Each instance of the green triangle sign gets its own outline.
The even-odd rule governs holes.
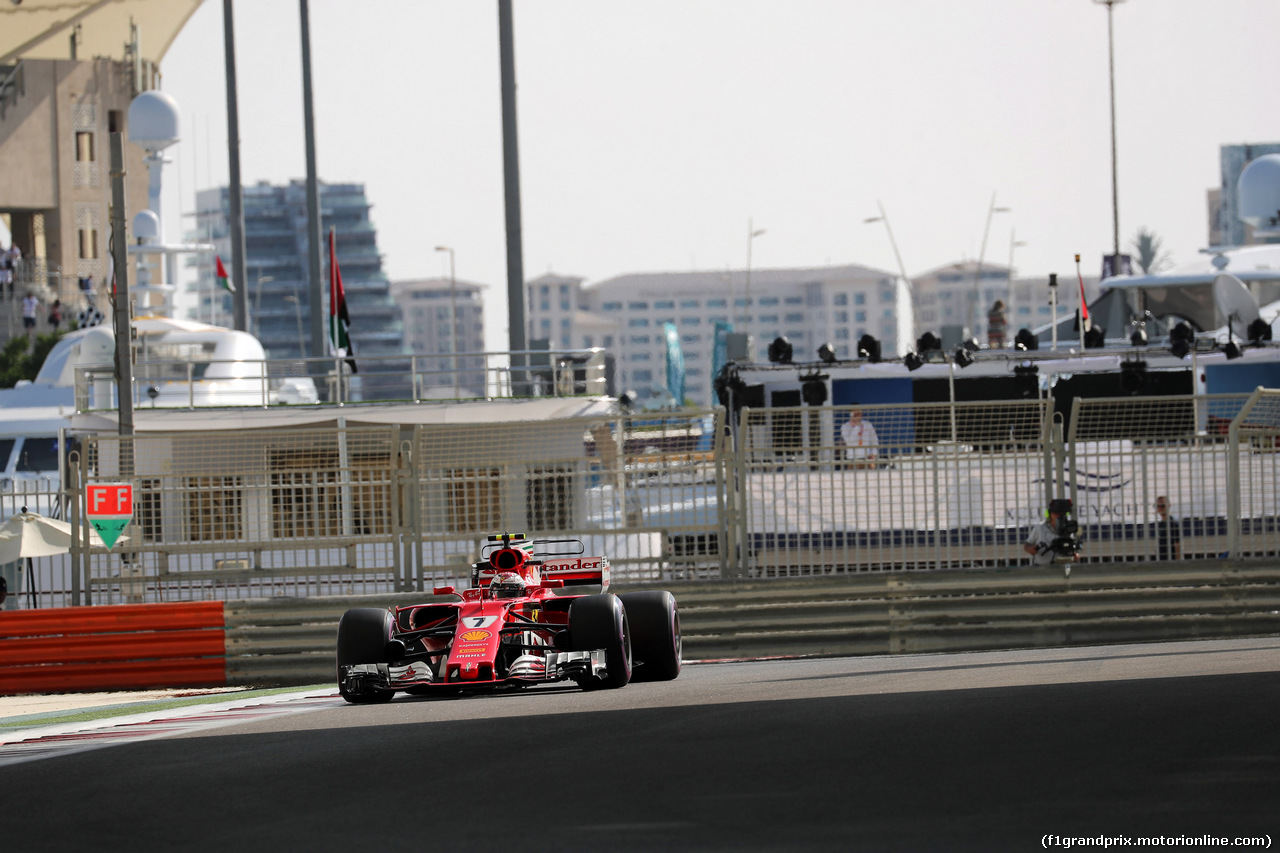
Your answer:
[[[108,549],[112,548],[121,535],[124,529],[130,522],[130,517],[105,518],[93,518],[89,520],[91,525],[98,533]]]

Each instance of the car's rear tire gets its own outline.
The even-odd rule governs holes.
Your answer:
[[[577,598],[571,605],[568,616],[570,634],[574,649],[578,651],[604,650],[606,673],[603,678],[587,677],[578,683],[586,689],[603,688],[607,689],[623,687],[630,681],[632,667],[632,648],[626,610],[617,596],[608,593]]]
[[[668,591],[657,590],[627,593],[618,596],[625,607],[631,634],[634,662],[631,680],[635,682],[673,680],[680,674],[682,663],[682,644],[678,609],[675,597]]]
[[[375,608],[355,608],[347,611],[340,620],[337,639],[336,662],[339,669],[345,665],[387,663],[387,645],[392,636],[394,625],[393,617],[389,611]],[[368,688],[358,692],[349,692],[340,677],[338,683],[339,692],[343,699],[352,704],[373,704],[389,702],[395,691],[379,688]]]

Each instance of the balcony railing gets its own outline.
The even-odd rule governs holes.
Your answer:
[[[253,361],[147,361],[134,365],[131,395],[135,408],[264,407],[283,405],[341,405],[382,402],[422,402],[600,396],[607,394],[604,349],[503,352],[353,357],[359,372],[353,372],[347,359],[334,357]],[[75,402],[77,413],[117,409],[118,387],[112,366],[77,367],[75,378]]]

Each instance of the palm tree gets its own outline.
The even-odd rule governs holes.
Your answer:
[[[1136,256],[1134,260],[1145,275],[1164,270],[1173,264],[1170,254],[1164,250],[1162,239],[1144,226],[1138,230],[1131,244]]]

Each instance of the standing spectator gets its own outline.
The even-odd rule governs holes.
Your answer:
[[[1002,300],[997,299],[992,306],[987,316],[988,329],[987,331],[989,348],[994,349],[1004,348],[1007,329],[1007,321],[1005,305]]]
[[[15,292],[15,277],[14,264],[10,256],[10,250],[0,251],[0,297],[7,296],[11,298]]]
[[[62,304],[60,299],[55,299],[47,314],[47,318],[49,323],[55,332],[58,330],[62,317]]]
[[[31,291],[28,290],[22,304],[23,324],[29,340],[33,340],[36,334],[36,323],[38,310],[41,306],[39,301]]]
[[[850,412],[848,421],[841,427],[841,438],[845,446],[844,458],[852,463],[849,467],[860,468],[869,468],[876,467],[878,454],[878,438],[874,426],[869,422],[864,420],[860,408],[854,408]]]
[[[18,275],[21,265],[22,257],[22,253],[16,242],[11,242],[10,247],[3,254],[3,262],[0,266],[8,267],[11,293],[16,291],[16,286],[19,279]]]
[[[1180,524],[1178,520],[1169,515],[1170,506],[1167,496],[1158,496],[1155,505],[1158,518],[1154,525],[1154,534],[1157,541],[1157,553],[1159,561],[1176,560],[1181,559]]]

